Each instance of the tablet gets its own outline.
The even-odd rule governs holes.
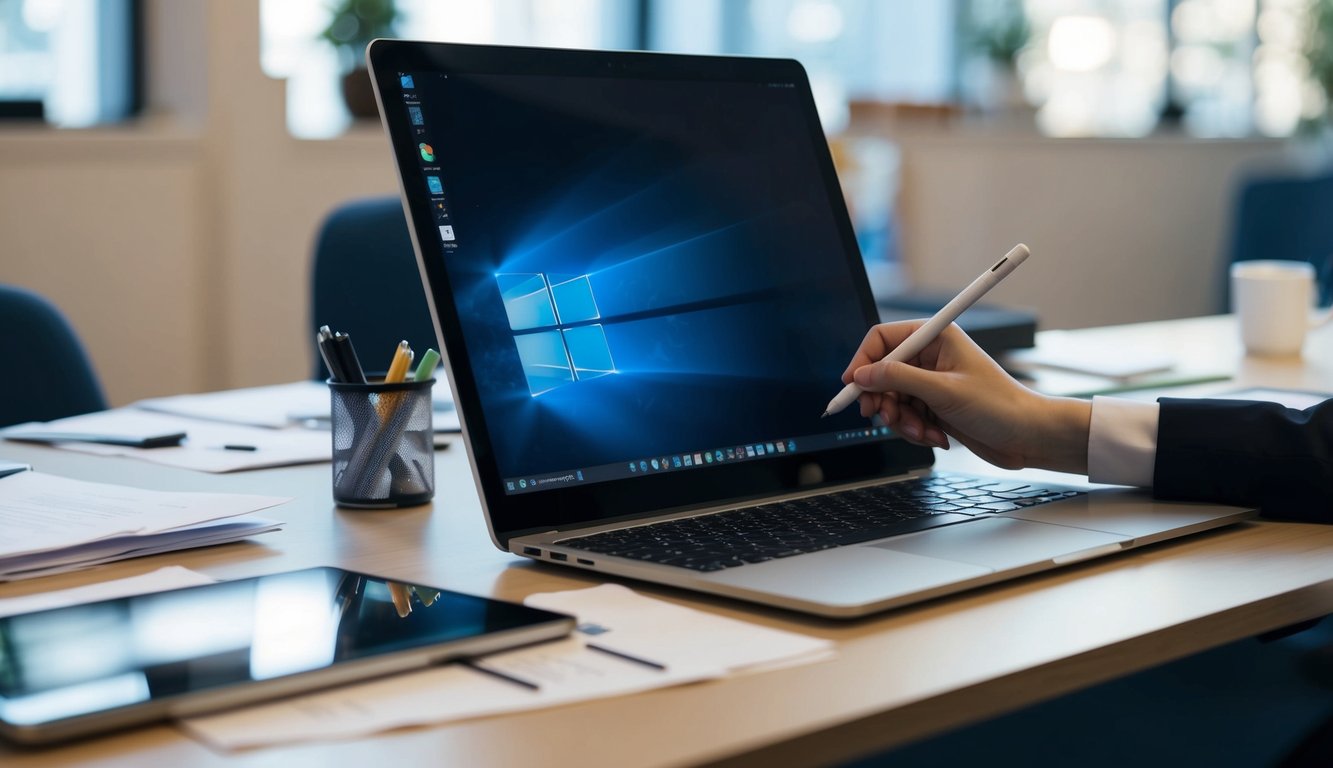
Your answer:
[[[315,568],[0,618],[0,735],[19,743],[44,743],[169,717],[189,716],[283,695],[378,676],[564,636],[574,628],[572,617],[516,604],[379,578],[334,568]]]

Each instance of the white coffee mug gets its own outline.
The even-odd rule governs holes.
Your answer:
[[[1328,313],[1318,316],[1312,315],[1315,285],[1315,269],[1310,263],[1293,260],[1252,260],[1233,263],[1231,267],[1232,309],[1239,319],[1241,337],[1246,353],[1264,356],[1287,356],[1300,354],[1307,330],[1328,320]]]

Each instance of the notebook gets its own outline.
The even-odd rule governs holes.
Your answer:
[[[933,450],[910,444],[851,410],[820,419],[852,354],[878,316],[805,72],[791,60],[537,49],[378,40],[367,54],[431,313],[442,344],[479,495],[495,545],[518,556],[834,617],[857,616],[1233,522],[1251,513],[1240,508],[1161,503],[1132,490],[1089,491],[933,473]]]

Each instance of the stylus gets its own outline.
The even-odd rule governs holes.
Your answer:
[[[893,361],[907,361],[916,356],[965,311],[1027,259],[1030,253],[1026,245],[1020,243],[1012,248],[1006,255],[980,275],[883,359]],[[859,398],[863,391],[855,382],[849,384],[831,400],[821,418],[839,413]]]

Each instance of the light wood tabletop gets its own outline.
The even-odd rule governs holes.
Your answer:
[[[35,766],[361,766],[378,764],[623,766],[825,764],[858,757],[1262,632],[1333,612],[1333,527],[1258,520],[854,621],[826,620],[639,583],[629,584],[643,593],[727,616],[831,639],[838,646],[835,658],[813,664],[539,711],[387,733],[370,738],[223,754],[211,750],[165,723],[51,748],[26,751],[0,745],[0,762],[8,768]],[[243,543],[137,559],[86,571],[0,585],[0,598],[72,587],[178,564],[218,578],[233,578],[318,565],[337,565],[412,582],[515,600],[532,593],[599,584],[597,575],[533,563],[497,551],[489,540],[462,444],[437,453],[437,497],[432,505],[398,511],[353,511],[332,504],[328,464],[218,475],[177,470],[128,459],[102,458],[42,447],[0,443],[0,457],[23,460],[53,474],[167,490],[212,490],[292,496],[294,501],[265,513],[287,521],[286,529]],[[1168,350],[1193,364],[1233,370],[1235,379],[1180,391],[1192,395],[1256,385],[1333,391],[1333,325],[1311,336],[1303,359],[1259,360],[1241,355],[1233,318],[1216,317],[1077,331],[1089,343],[1131,343]],[[988,467],[958,447],[938,454],[940,467],[1002,476],[1072,478],[1045,473],[1010,473]]]

